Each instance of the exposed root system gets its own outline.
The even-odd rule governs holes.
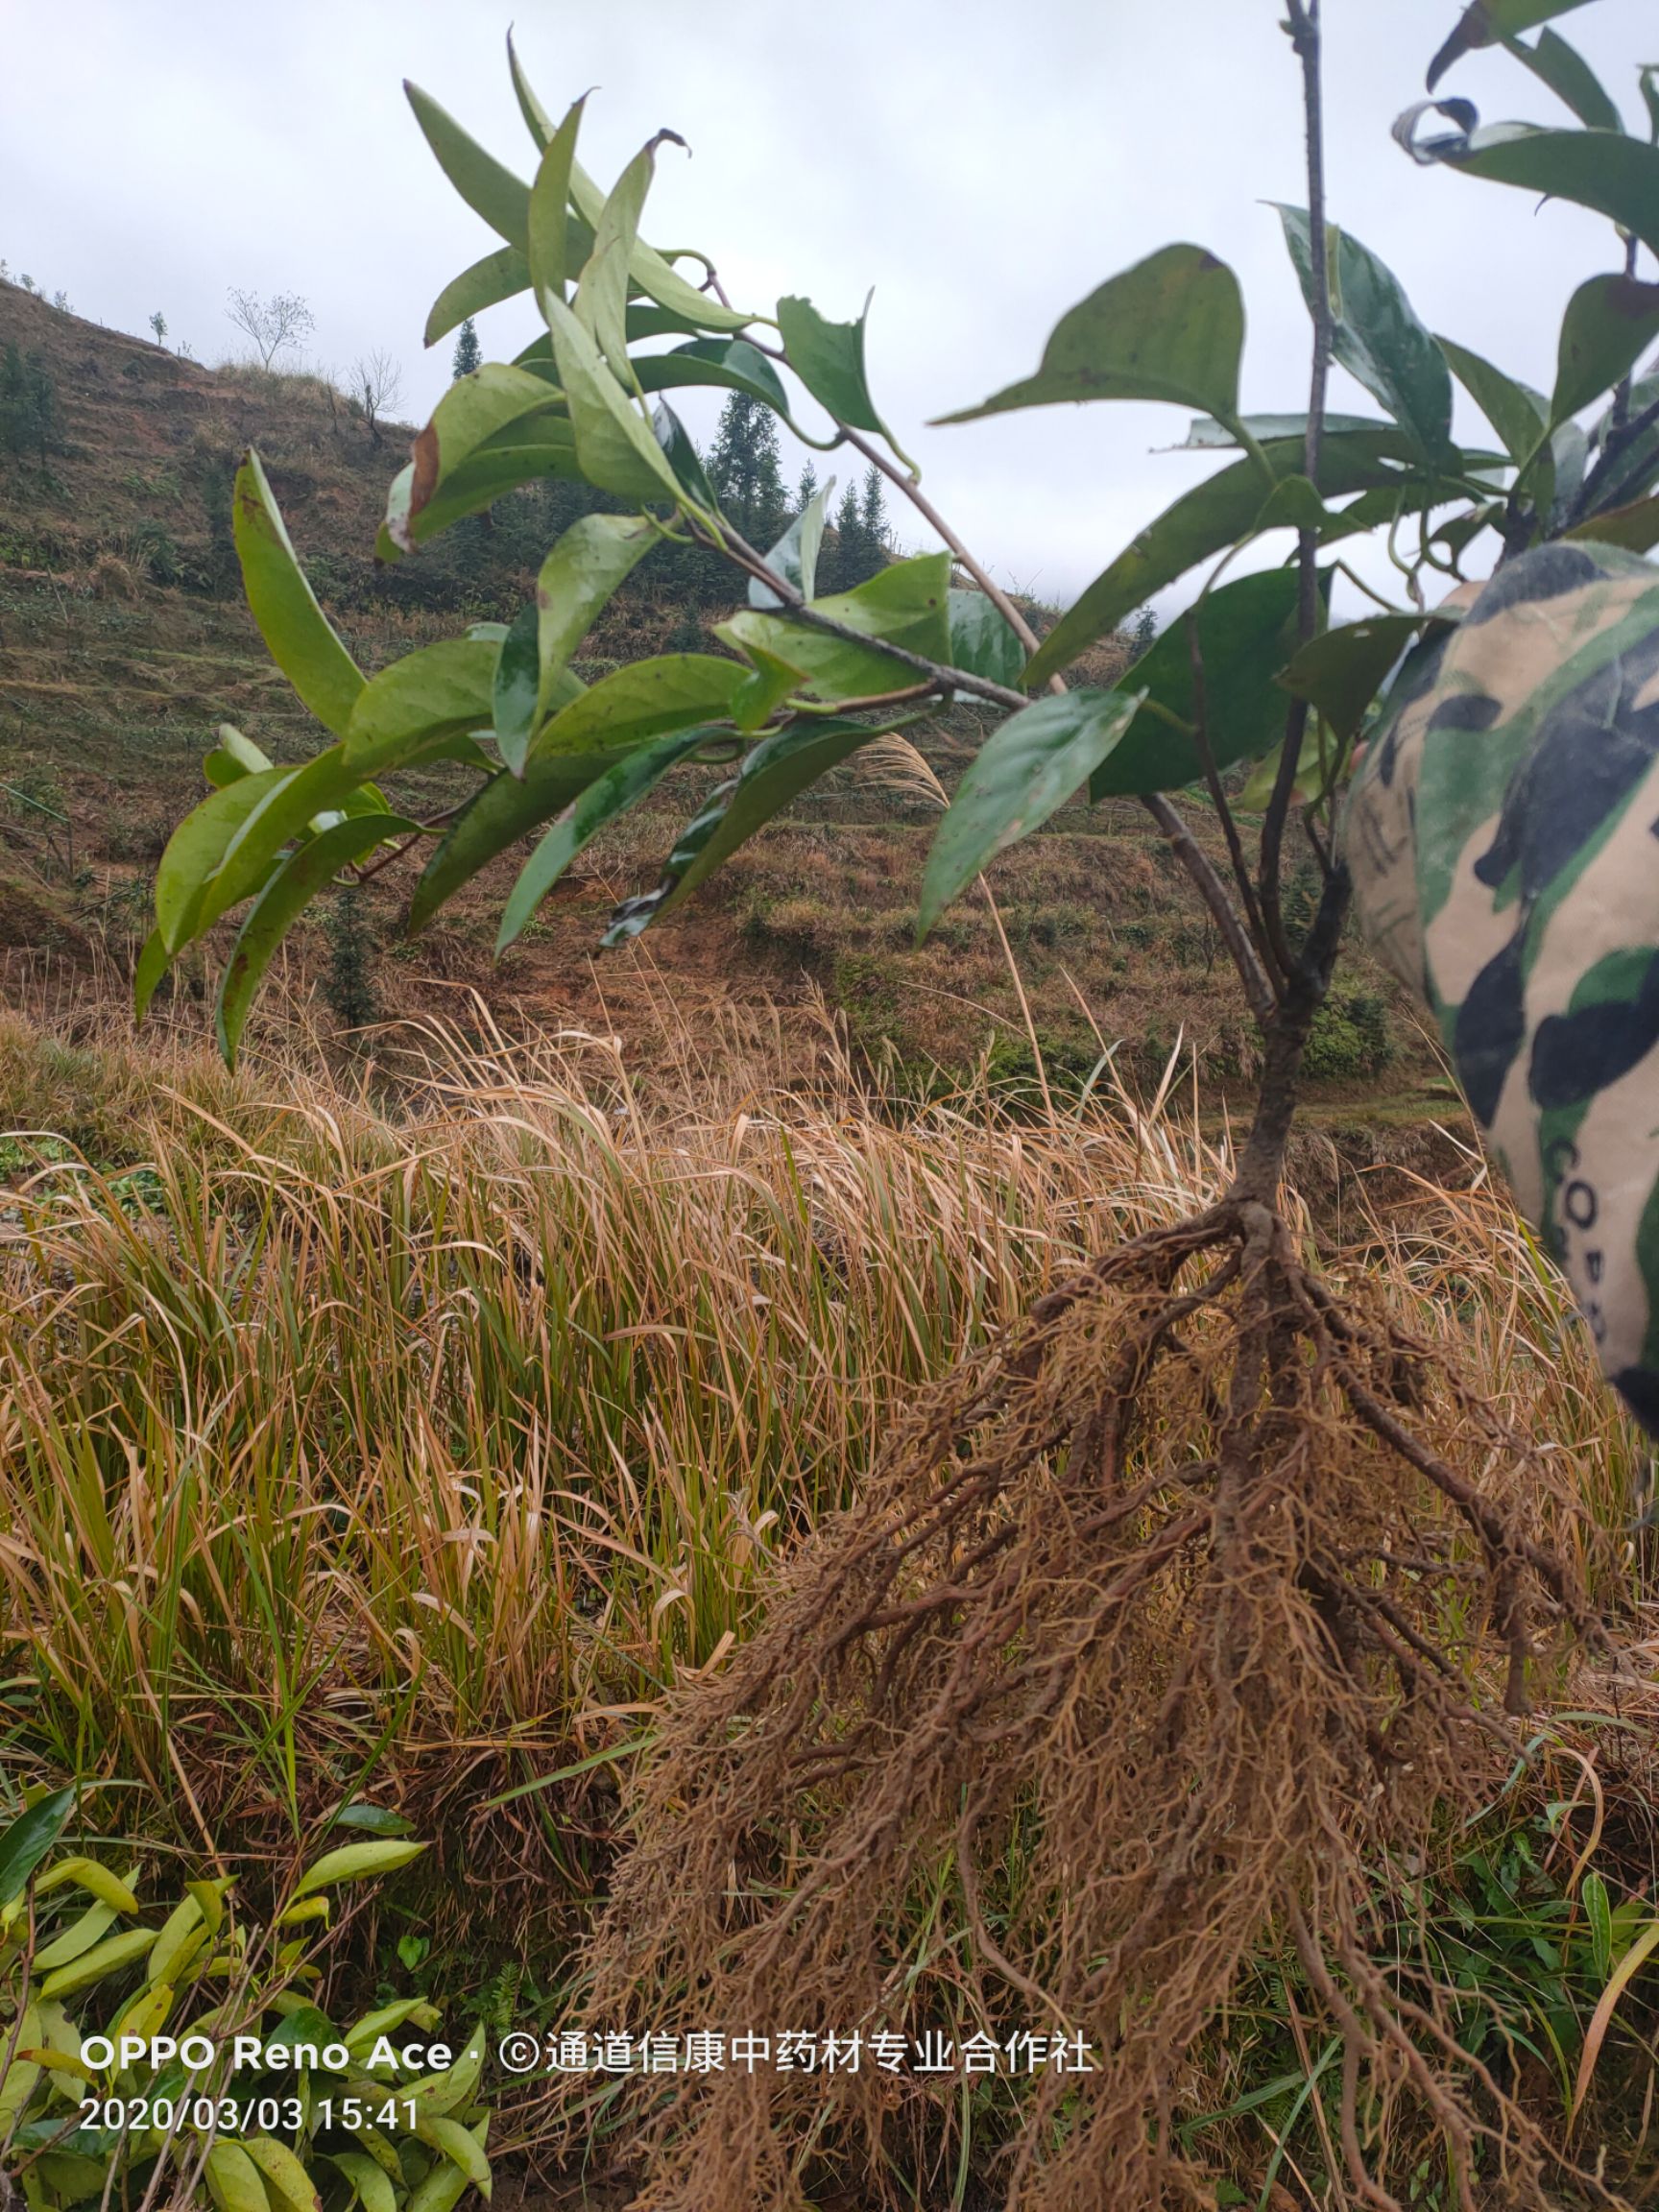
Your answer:
[[[1470,1805],[1513,1758],[1529,1675],[1556,1650],[1598,1634],[1547,1536],[1546,1467],[1367,1293],[1341,1299],[1302,1263],[1286,1224],[1263,1205],[1235,1201],[1120,1247],[1043,1301],[1017,1335],[956,1372],[902,1418],[865,1500],[805,1549],[755,1641],[675,1703],[637,1807],[637,1837],[592,1954],[594,2021],[652,2030],[928,2029],[929,1991],[950,1990],[960,2028],[1065,2030],[1087,2040],[1095,2071],[1033,2076],[995,2185],[1022,2212],[1214,2204],[1201,2142],[1183,2135],[1197,2050],[1224,2030],[1241,1970],[1274,1945],[1301,1960],[1303,1989],[1344,2052],[1325,2134],[1333,2203],[1392,2205],[1377,2146],[1402,2129],[1429,2141],[1471,2205],[1541,2202],[1551,2156],[1499,2080],[1461,2052],[1431,1986],[1382,1975],[1365,1939],[1379,1894],[1446,1805]],[[865,2174],[856,2202],[910,2201],[951,2103],[866,2065],[857,2073],[738,2071],[635,2082],[653,2212],[726,2212],[807,2203],[818,2164]],[[951,2201],[949,2174],[920,2200]]]

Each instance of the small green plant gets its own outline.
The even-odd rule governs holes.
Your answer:
[[[419,1998],[379,2008],[339,2028],[309,1994],[322,1977],[315,1956],[331,1923],[335,1891],[403,1866],[426,1846],[400,1837],[375,1836],[324,1853],[280,1890],[268,1917],[239,1913],[232,1878],[193,1880],[159,1922],[142,1917],[137,1858],[122,1871],[87,1852],[57,1853],[77,1809],[76,1790],[38,1793],[0,1835],[0,2154],[32,2212],[123,2204],[210,2205],[220,2212],[448,2212],[472,2183],[489,2196],[488,2115],[477,2102],[487,2030],[482,2020],[460,2054],[427,2038],[440,2014]],[[397,2069],[426,2064],[435,2069],[402,2080]]]

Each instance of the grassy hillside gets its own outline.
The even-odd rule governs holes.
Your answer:
[[[45,451],[0,454],[0,942],[14,994],[49,961],[60,978],[86,973],[101,943],[123,961],[142,935],[149,878],[170,828],[204,789],[199,764],[218,720],[233,720],[280,761],[313,751],[322,735],[271,666],[242,604],[229,533],[230,480],[243,448],[256,444],[319,594],[367,668],[479,617],[511,617],[529,593],[539,557],[560,525],[560,486],[519,494],[393,570],[374,566],[373,527],[409,432],[393,425],[379,441],[348,400],[319,378],[202,367],[0,283],[0,344],[41,372],[53,394]],[[804,1008],[827,1000],[858,1048],[915,1089],[961,1078],[983,1057],[1010,1083],[1032,1085],[1031,1025],[1053,1083],[1073,1093],[1109,1046],[1142,1078],[1155,1078],[1179,1038],[1195,1047],[1215,1099],[1236,1095],[1252,1070],[1253,1039],[1220,951],[1166,850],[1134,804],[1069,809],[992,874],[1001,920],[971,896],[920,952],[911,946],[916,889],[938,799],[892,755],[850,768],[837,790],[813,795],[635,954],[591,956],[613,901],[648,884],[711,772],[687,770],[588,854],[504,964],[489,958],[494,915],[519,858],[510,854],[418,941],[398,938],[405,885],[389,873],[359,900],[356,948],[384,1011],[456,1010],[458,991],[478,988],[506,1020],[605,1024],[640,1039],[658,1032],[661,1008],[772,1008],[792,1035]],[[1444,1115],[1432,1056],[1390,987],[1360,961],[1314,1042],[1315,1089],[1342,1122]],[[583,675],[697,638],[723,611],[659,553],[640,567],[575,664]],[[926,748],[948,785],[980,734],[976,717],[961,712]],[[431,811],[446,802],[445,770],[401,786]],[[330,957],[315,930],[298,940],[299,983]],[[1011,951],[1029,998],[1029,1022],[1010,979]],[[1097,675],[1121,664],[1122,648],[1107,647]]]

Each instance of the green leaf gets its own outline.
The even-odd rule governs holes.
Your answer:
[[[597,831],[635,805],[678,762],[707,743],[714,733],[699,728],[670,734],[631,751],[587,786],[549,829],[521,872],[506,903],[495,945],[497,956],[516,941],[566,867]]]
[[[124,1914],[135,1914],[139,1909],[137,1900],[128,1884],[95,1859],[82,1855],[76,1855],[55,1863],[47,1874],[36,1881],[36,1895],[44,1895],[65,1885],[79,1887],[102,1903]]]
[[[603,360],[589,333],[564,303],[548,294],[541,297],[541,307],[550,328],[560,376],[568,403],[578,460],[584,478],[598,489],[630,498],[681,503],[685,494],[643,416],[629,401]]]
[[[933,839],[924,876],[917,938],[925,938],[945,909],[998,854],[1034,831],[1086,782],[1126,733],[1141,705],[1142,693],[1081,688],[1040,700],[1004,722],[984,744],[964,776]]]
[[[563,417],[566,412],[563,395],[531,371],[491,362],[452,383],[413,445],[413,472],[405,516],[395,534],[405,550],[413,550],[412,525],[449,479],[507,426],[535,421],[537,441],[545,443],[547,424],[542,419]]]
[[[950,555],[941,553],[894,564],[852,591],[814,601],[814,612],[870,636],[871,646],[863,647],[781,614],[743,609],[717,629],[716,636],[745,652],[760,652],[803,672],[803,690],[824,699],[855,698],[904,687],[916,680],[916,671],[880,654],[881,639],[944,663],[950,652],[949,603]]]
[[[1639,72],[1639,87],[1649,117],[1649,142],[1659,144],[1659,66],[1646,65]]]
[[[947,658],[951,666],[1011,687],[1019,685],[1026,658],[1025,648],[1004,616],[986,594],[979,590],[950,589],[948,595],[949,635]]]
[[[417,120],[434,155],[460,197],[514,248],[528,256],[528,186],[472,139],[429,95],[406,79],[404,88]]]
[[[325,1854],[305,1873],[293,1893],[295,1901],[314,1891],[339,1883],[388,1874],[409,1863],[428,1847],[424,1842],[402,1839],[384,1839],[345,1846]]]
[[[204,772],[214,787],[223,787],[246,775],[265,772],[275,764],[260,748],[228,723],[217,726],[218,746],[204,759]]]
[[[566,530],[544,559],[537,580],[539,670],[534,720],[539,724],[552,703],[554,684],[597,616],[628,575],[658,541],[659,534],[651,522],[636,516],[593,515],[581,517]],[[503,748],[503,757],[515,770],[522,766],[522,754],[516,759]]]
[[[1535,453],[1547,430],[1547,409],[1541,397],[1511,378],[1485,359],[1443,336],[1436,340],[1455,373],[1489,421],[1512,460],[1521,467]]]
[[[233,534],[250,609],[272,655],[305,706],[335,734],[343,734],[365,678],[324,614],[301,568],[256,451],[250,449],[236,475],[233,497]]]
[[[1589,129],[1619,132],[1624,129],[1618,108],[1590,67],[1577,51],[1551,30],[1545,30],[1532,48],[1511,35],[1503,39],[1506,50],[1544,82]]]
[[[596,224],[594,248],[581,277],[571,308],[621,382],[633,383],[633,371],[627,352],[625,311],[630,286],[631,258],[637,240],[638,223],[654,174],[655,148],[666,137],[684,145],[676,132],[659,132],[630,163],[605,202]]]
[[[156,932],[170,956],[191,941],[205,886],[218,868],[235,832],[269,794],[292,778],[293,769],[275,768],[241,780],[209,795],[173,831],[157,868],[156,898]]]
[[[242,2146],[278,2203],[288,2206],[291,2212],[321,2212],[321,2200],[303,2166],[292,2149],[273,2137],[252,2135],[242,2138]]]
[[[451,2212],[471,2183],[469,2176],[458,2165],[446,2158],[434,2163],[432,2169],[410,2195],[404,2207],[404,2212]],[[472,2126],[470,2132],[481,2149],[487,2134],[489,2122],[487,2117]]]
[[[108,1903],[94,1903],[61,1933],[36,1953],[32,1965],[36,1974],[45,1974],[79,1958],[105,1935],[116,1917],[116,1907]]]
[[[470,317],[531,288],[530,263],[522,252],[506,245],[481,257],[447,284],[430,308],[423,333],[423,344],[428,348]]]
[[[408,1835],[411,1831],[411,1822],[391,1808],[367,1801],[353,1801],[342,1807],[334,1816],[336,1825],[360,1829],[378,1835],[399,1837]]]
[[[1659,148],[1606,132],[1556,131],[1511,123],[1472,130],[1468,103],[1419,103],[1397,119],[1393,133],[1414,159],[1423,164],[1441,162],[1466,175],[1505,183],[1529,192],[1564,200],[1605,215],[1659,254]],[[1437,109],[1448,114],[1454,129],[1431,139],[1416,135],[1420,117]]]
[[[640,390],[647,393],[685,386],[708,386],[733,389],[762,401],[787,422],[789,418],[788,397],[770,361],[750,341],[739,339],[701,339],[661,354],[634,358],[630,366]]]
[[[685,898],[757,830],[808,785],[883,732],[881,728],[857,722],[802,718],[760,743],[745,758],[738,774],[721,786],[681,836],[667,861],[661,881],[653,892],[621,903],[602,942],[612,947],[636,936]]]
[[[1282,414],[1252,414],[1239,417],[1236,424],[1223,423],[1206,416],[1195,419],[1190,425],[1188,436],[1175,450],[1240,449],[1239,426],[1261,445],[1292,439],[1305,443],[1308,418],[1305,413]],[[1391,424],[1380,419],[1327,411],[1322,418],[1322,435],[1327,438],[1353,432],[1374,435],[1379,449],[1401,459],[1412,458],[1415,448]]]
[[[757,733],[781,704],[802,688],[805,673],[791,662],[784,661],[753,641],[745,648],[755,669],[733,698],[732,718],[739,732],[749,734]]]
[[[417,516],[410,513],[415,465],[407,465],[394,479],[388,494],[387,514],[375,543],[375,559],[390,565],[465,517],[478,512],[525,484],[550,478],[581,480],[573,428],[565,416],[544,413],[520,425],[508,425],[451,472]]]
[[[539,647],[540,609],[535,600],[521,610],[501,644],[493,680],[492,709],[495,742],[505,763],[519,770],[537,720],[540,670]]]
[[[438,2149],[488,2198],[491,2192],[491,2170],[488,2157],[465,2127],[446,2117],[421,2115],[417,2121],[415,2131],[417,2137]]]
[[[1084,592],[1046,639],[1025,669],[1023,681],[1028,689],[1059,672],[1090,645],[1197,563],[1250,535],[1262,506],[1262,474],[1253,460],[1236,463],[1193,489],[1149,524]],[[1321,457],[1321,490],[1325,498],[1377,485],[1407,485],[1408,480],[1380,456],[1369,439],[1356,435],[1332,439]],[[1270,469],[1280,480],[1300,471],[1304,453],[1298,441],[1287,441],[1262,447]]]
[[[1332,227],[1326,234],[1333,276],[1331,287],[1334,357],[1411,436],[1424,457],[1439,465],[1448,455],[1453,398],[1451,375],[1444,356],[1414,312],[1401,285],[1386,265],[1352,236]],[[1289,251],[1310,310],[1313,302],[1310,228],[1306,209],[1281,204],[1279,208]]]
[[[301,767],[283,772],[231,835],[217,868],[204,885],[200,906],[191,919],[191,935],[202,935],[220,916],[260,888],[282,848],[304,830],[321,831],[330,828],[338,813],[384,815],[384,803],[376,789],[364,783],[364,766],[348,760],[345,744],[326,749]]]
[[[813,496],[765,556],[765,565],[795,589],[805,601],[813,600],[827,502],[835,481],[832,476]],[[782,605],[782,598],[757,578],[751,578],[748,590],[749,604],[756,609],[771,609]]]
[[[257,2168],[240,2144],[220,2139],[207,2153],[203,2168],[203,2177],[218,2212],[271,2212],[270,2201]]]
[[[565,301],[569,269],[571,212],[569,206],[571,173],[577,137],[585,107],[586,94],[572,104],[559,129],[546,143],[530,198],[527,215],[529,268],[535,287]]]
[[[1285,689],[1315,706],[1340,739],[1355,736],[1391,668],[1425,625],[1424,616],[1378,614],[1321,633],[1298,649],[1281,678]]]
[[[425,868],[412,895],[407,928],[413,936],[459,888],[511,844],[566,805],[589,781],[612,766],[612,758],[600,754],[564,756],[527,761],[522,780],[504,769],[475,794],[452,822]]]
[[[698,654],[678,654],[627,664],[612,672],[557,713],[537,735],[529,758],[541,759],[631,746],[698,722],[723,718],[747,674],[739,662]]]
[[[683,493],[707,515],[717,514],[719,502],[709,481],[693,441],[673,408],[659,398],[652,407],[652,432]]]
[[[393,836],[413,833],[419,826],[395,814],[375,812],[336,823],[293,853],[270,878],[243,923],[221,981],[216,1009],[216,1031],[223,1058],[233,1069],[246,1021],[273,957],[293,923],[343,865],[360,859]]]
[[[1586,4],[1586,0],[1473,0],[1429,67],[1427,82],[1431,92],[1446,70],[1467,53],[1511,37]]]
[[[839,424],[879,435],[909,465],[878,414],[869,389],[865,358],[865,337],[870,299],[856,323],[830,323],[805,297],[789,296],[778,301],[778,322],[788,364],[812,396]]]
[[[1562,533],[1564,539],[1609,544],[1643,554],[1659,545],[1659,494],[1599,513]]]
[[[141,1024],[161,980],[170,967],[173,955],[166,945],[160,930],[156,928],[146,941],[134,965],[133,977],[134,1023]]]
[[[443,734],[491,729],[494,673],[499,647],[483,639],[448,639],[415,650],[377,673],[366,687],[351,719],[344,756],[362,775],[403,764],[414,753]]]
[[[640,241],[636,244],[630,262],[631,284],[670,315],[701,331],[729,332],[739,330],[756,320],[752,314],[731,309],[685,281],[663,256]],[[605,197],[578,162],[572,164],[571,196],[578,214],[596,229]]]
[[[1567,307],[1559,338],[1557,377],[1550,414],[1552,428],[1621,381],[1659,333],[1659,284],[1645,283],[1619,274],[1591,277],[1575,290]]]
[[[106,1939],[69,1963],[49,1974],[39,1987],[39,1997],[49,2000],[92,1984],[130,1966],[149,1951],[156,1939],[156,1930],[140,1927]]]
[[[9,1906],[21,1896],[36,1867],[60,1838],[75,1803],[75,1790],[63,1789],[45,1796],[20,1814],[0,1835],[0,1910]]]
[[[1257,516],[1255,529],[1259,534],[1282,527],[1323,534],[1334,519],[1310,480],[1303,474],[1291,474],[1281,479],[1264,500]]]
[[[1613,1936],[1611,1903],[1605,1882],[1599,1873],[1590,1870],[1584,1878],[1579,1890],[1591,1939],[1593,1972],[1598,1982],[1604,1984],[1611,1973],[1613,1961]]]
[[[290,2050],[299,2045],[316,2045],[323,2048],[333,2042],[342,2040],[328,2017],[314,2004],[302,2003],[285,2017],[276,2030],[264,2038],[267,2044]]]
[[[397,2198],[391,2179],[372,2158],[361,2152],[330,2152],[332,2164],[344,2175],[366,2212],[397,2212]]]
[[[1067,401],[1139,398],[1196,407],[1222,420],[1236,417],[1245,316],[1237,278],[1230,268],[1201,247],[1178,243],[1165,248],[1104,284],[1061,319],[1050,336],[1036,375],[1007,388],[980,405],[939,419],[950,424],[1005,411]]]
[[[1298,580],[1293,568],[1279,567],[1225,583],[1173,620],[1133,666],[1130,681],[1145,694],[1145,705],[1092,776],[1092,799],[1178,789],[1203,776],[1203,762],[1195,739],[1172,723],[1191,725],[1197,717],[1192,661],[1193,625],[1202,661],[1212,754],[1218,771],[1270,749],[1284,734],[1288,703],[1275,680],[1295,648]]]

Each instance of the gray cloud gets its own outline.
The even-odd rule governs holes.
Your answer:
[[[517,38],[549,108],[593,84],[585,157],[606,181],[659,126],[680,130],[693,154],[664,148],[646,228],[655,241],[710,251],[734,300],[767,309],[781,289],[805,290],[830,315],[853,315],[875,285],[870,351],[879,401],[937,499],[1003,578],[1065,600],[1206,465],[1148,450],[1185,435],[1175,411],[1137,407],[1057,408],[944,431],[923,425],[1029,370],[1054,319],[1102,279],[1172,237],[1198,240],[1234,263],[1249,303],[1246,404],[1289,409],[1305,397],[1306,320],[1268,201],[1303,198],[1297,84],[1276,1],[978,0],[841,0],[833,8],[757,0],[637,0],[628,8],[518,2]],[[437,0],[290,0],[271,11],[189,0],[84,0],[75,8],[11,3],[0,108],[0,252],[95,319],[140,331],[154,308],[208,361],[234,349],[222,308],[228,285],[302,291],[316,310],[318,362],[341,369],[377,346],[399,356],[409,406],[424,413],[447,380],[449,344],[423,354],[420,332],[432,296],[491,241],[437,171],[400,96],[412,76],[524,175],[532,157],[503,68],[507,9]],[[1610,228],[1579,211],[1409,164],[1387,137],[1394,113],[1421,93],[1424,65],[1458,12],[1454,0],[1327,0],[1332,211],[1402,275],[1424,319],[1542,386],[1551,381],[1558,315],[1575,281],[1619,261]],[[1564,25],[1635,119],[1632,61],[1654,59],[1650,10],[1634,0],[1600,0]],[[1449,87],[1478,101],[1484,116],[1564,120],[1548,92],[1501,53],[1462,62]],[[531,333],[526,301],[484,318],[486,351],[511,352]]]

